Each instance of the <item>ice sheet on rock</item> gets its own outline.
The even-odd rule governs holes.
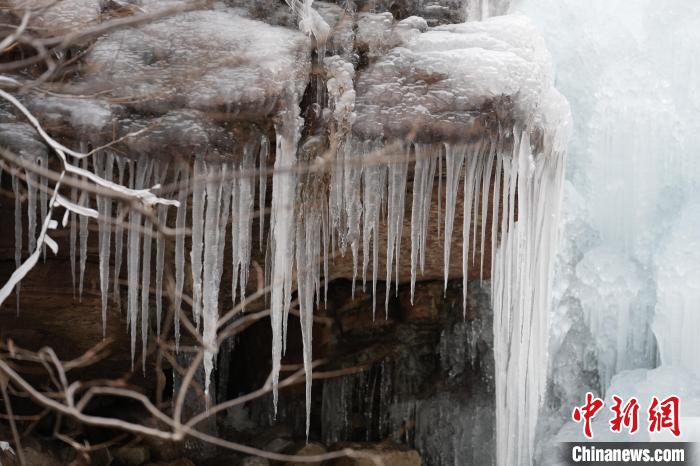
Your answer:
[[[597,350],[598,372],[601,390],[605,390],[613,375],[623,370],[653,367],[656,357],[656,348],[650,327],[654,295],[646,275],[639,265],[621,255],[619,251],[603,246],[589,250],[576,266],[576,276],[578,283],[578,293],[586,322],[595,340]]]
[[[571,292],[579,283],[570,273],[584,254],[597,244],[636,264],[645,277],[650,292],[656,292],[656,312],[662,312],[665,321],[673,321],[657,300],[670,300],[671,295],[662,290],[682,290],[691,294],[692,286],[681,282],[681,275],[671,278],[674,272],[663,257],[679,214],[696,191],[700,165],[693,149],[699,142],[697,130],[698,80],[700,68],[695,58],[698,54],[698,29],[695,21],[700,13],[700,3],[686,0],[675,2],[672,9],[660,9],[654,3],[595,0],[588,2],[549,0],[523,0],[518,6],[536,22],[545,36],[557,67],[557,86],[570,99],[575,116],[568,177],[578,195],[569,197],[564,210],[578,212],[567,229],[561,279],[556,287],[564,297],[561,315],[576,316],[578,301]],[[574,319],[560,318],[555,343],[562,338],[584,340],[582,335],[560,335]],[[571,381],[560,373],[552,375],[561,393],[572,394]],[[657,340],[672,338],[674,342],[683,340],[681,328],[670,325]],[[643,313],[649,307],[636,310],[634,319],[649,320]],[[571,403],[571,396],[562,403]],[[584,204],[587,210],[577,209]]]
[[[551,302],[554,261],[558,237],[560,205],[563,187],[564,163],[571,122],[570,112],[567,101],[551,87],[533,117],[533,124],[545,129],[541,145],[533,144],[529,137],[533,128],[522,129],[515,126],[513,133],[512,153],[502,157],[503,184],[500,189],[503,212],[500,228],[501,240],[498,249],[492,252],[493,269],[494,349],[496,373],[497,464],[531,465],[534,457],[536,424],[545,391],[548,362],[549,317]]]
[[[221,8],[214,10],[188,12],[133,28],[113,32],[99,39],[88,54],[87,62],[95,71],[84,85],[89,89],[98,89],[108,83],[113,97],[139,101],[140,108],[167,110],[182,107],[201,110],[218,110],[224,108],[234,114],[243,113],[250,115],[267,116],[275,109],[281,96],[288,96],[290,88],[302,96],[307,81],[310,64],[310,40],[300,32],[241,17],[235,14],[232,9]],[[182,73],[181,69],[197,69],[199,73]],[[163,57],[155,61],[150,57]]]
[[[466,0],[465,5],[466,14],[465,19],[468,21],[481,21],[493,16],[497,16],[505,14],[508,10],[513,0]]]
[[[692,199],[685,206],[663,240],[655,258],[657,283],[656,292],[656,306],[653,324],[653,330],[658,343],[661,363],[665,365],[671,365],[700,375],[700,364],[697,357],[700,351],[700,340],[697,332],[700,327],[699,315],[697,311],[697,305],[700,301],[700,233],[700,200]]]
[[[393,15],[388,12],[375,14],[362,12],[358,14],[356,30],[355,43],[357,48],[366,50],[370,58],[375,58],[381,55],[393,46],[392,28],[394,21]]]
[[[535,111],[552,85],[552,78],[550,58],[542,38],[525,16],[502,16],[483,21],[437,27],[415,36],[401,47],[394,48],[360,75],[356,87],[358,95],[356,108],[359,116],[353,132],[367,138],[381,136],[392,138],[414,133],[417,140],[468,140],[475,130],[474,121],[490,117],[483,107],[500,102],[511,107],[512,117],[523,121]]]

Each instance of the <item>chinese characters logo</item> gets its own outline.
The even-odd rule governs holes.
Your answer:
[[[676,437],[680,437],[681,433],[679,420],[680,416],[680,400],[678,396],[673,395],[661,400],[657,397],[653,396],[646,412],[648,431],[652,433],[668,430]],[[626,401],[616,395],[612,395],[613,405],[609,408],[613,415],[608,424],[612,432],[620,433],[624,429],[632,435],[639,430],[640,416],[640,404],[636,397],[632,397]],[[592,422],[595,417],[603,408],[606,403],[589,392],[585,394],[585,405],[575,407],[572,413],[572,418],[575,422],[583,424],[583,433],[589,439],[593,439]]]

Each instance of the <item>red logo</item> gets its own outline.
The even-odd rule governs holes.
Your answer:
[[[649,432],[659,432],[665,429],[670,430],[676,438],[681,435],[679,420],[680,398],[677,396],[671,396],[661,401],[654,395],[648,411],[649,419]]]
[[[623,399],[616,395],[613,395],[612,398],[614,405],[611,409],[615,416],[610,422],[610,428],[612,432],[620,432],[623,426],[628,429],[630,434],[635,433],[638,429],[638,422],[639,404],[637,399],[633,396],[623,407]]]
[[[601,399],[594,397],[592,393],[588,392],[586,395],[586,403],[584,406],[575,408],[572,414],[573,420],[578,423],[584,421],[584,434],[588,439],[593,438],[593,435],[591,427],[591,421],[605,404]]]
[[[673,395],[661,400],[653,395],[648,410],[648,432],[652,433],[668,430],[676,437],[680,437],[681,433],[680,426],[680,400],[678,396]],[[613,405],[610,409],[614,416],[609,422],[610,431],[620,433],[626,428],[629,434],[635,434],[639,428],[639,412],[640,406],[637,398],[632,397],[626,402],[620,397],[612,394]],[[583,423],[583,433],[589,439],[593,439],[592,420],[604,406],[604,401],[589,392],[586,395],[586,403],[582,406],[575,407],[572,413],[572,419],[578,423]]]

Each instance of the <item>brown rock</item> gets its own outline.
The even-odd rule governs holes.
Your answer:
[[[241,461],[240,465],[243,466],[269,466],[270,463],[267,459],[259,457],[246,457]]]
[[[325,446],[319,443],[311,442],[313,443],[308,443],[299,449],[293,454],[299,456],[307,456],[320,455],[328,452]],[[323,462],[316,462],[312,463],[304,462],[287,462],[284,466],[320,466]]]
[[[357,452],[368,456],[357,458],[346,457],[333,460],[327,464],[331,466],[376,466],[375,458],[380,461],[385,466],[421,466],[422,462],[421,458],[418,452],[414,450],[400,449],[397,445],[396,447],[374,446],[361,447],[351,445],[348,446]],[[368,455],[370,455],[375,456],[373,458]]]
[[[194,464],[190,459],[186,458],[182,458],[172,461],[160,462],[154,463],[150,463],[146,466],[195,466],[195,462]]]
[[[150,460],[150,452],[147,446],[140,445],[130,446],[122,447],[114,451],[113,455],[116,461],[123,465],[135,466],[143,464]]]

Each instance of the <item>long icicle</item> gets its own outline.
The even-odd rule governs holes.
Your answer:
[[[115,226],[114,266],[113,292],[114,296],[114,301],[118,309],[121,310],[120,281],[121,274],[123,253],[124,225],[124,221],[126,206],[122,203],[117,203],[117,222]],[[122,157],[116,157],[117,168],[118,173],[117,178],[120,185],[124,185],[127,166],[127,161]],[[133,165],[129,162],[129,177],[133,178]],[[74,214],[71,214],[71,218],[74,218]]]
[[[192,312],[196,327],[199,328],[202,310],[202,261],[204,234],[204,207],[206,187],[206,169],[203,161],[199,158],[195,160],[192,184],[193,188],[192,205],[192,247],[190,255],[192,272],[193,294],[192,298],[193,300]]]
[[[106,338],[107,311],[109,296],[109,270],[111,250],[111,230],[112,208],[112,199],[106,196],[98,196],[98,208],[100,215],[98,222],[99,261],[100,277],[101,303],[102,327],[103,338]],[[110,182],[113,177],[113,161],[114,157],[111,152],[106,152],[98,155],[95,159],[96,164],[99,168],[98,174]]]
[[[185,274],[185,232],[187,215],[189,184],[189,166],[186,164],[181,164],[178,168],[178,181],[179,185],[178,198],[180,205],[177,209],[176,218],[175,249],[174,255],[175,265],[175,291],[174,314],[174,328],[176,351],[179,351],[180,331],[180,317]]]
[[[79,219],[79,273],[78,296],[80,301],[82,301],[85,274],[87,258],[87,252],[89,233],[87,216],[81,215]],[[90,208],[90,197],[87,192],[83,191],[80,196],[79,201],[80,206]],[[83,169],[87,170],[89,161],[88,157],[81,160],[81,165]]]
[[[276,127],[277,139],[274,170],[271,217],[272,234],[271,273],[271,322],[273,339],[272,354],[272,379],[274,412],[277,412],[279,374],[286,327],[285,321],[288,315],[291,297],[294,250],[294,205],[296,190],[296,176],[291,169],[297,164],[296,148],[300,136],[299,132],[302,124],[298,106],[293,104],[280,117],[280,122]]]
[[[219,287],[221,276],[219,254],[221,246],[221,210],[222,204],[221,200],[223,185],[226,181],[226,165],[212,165],[206,167],[206,205],[205,212],[203,258],[202,315],[203,339],[205,347],[204,359],[205,379],[205,395],[209,400],[209,390],[214,363],[214,357],[216,350],[216,333],[219,313],[218,309]],[[225,237],[225,228],[223,232]]]
[[[156,328],[157,336],[160,336],[161,330],[162,311],[163,299],[163,280],[165,253],[165,238],[163,234],[159,232],[156,238],[156,280],[155,289],[156,311]],[[162,185],[166,179],[169,165],[167,161],[163,162],[158,161],[156,172],[156,183]],[[158,224],[164,228],[167,224],[168,206],[160,204],[157,208],[157,218]]]
[[[446,161],[445,165],[446,169],[445,207],[444,246],[444,286],[446,291],[449,274],[449,268],[455,208],[459,182],[465,157],[467,147],[464,145],[451,145],[447,145],[445,157]]]

